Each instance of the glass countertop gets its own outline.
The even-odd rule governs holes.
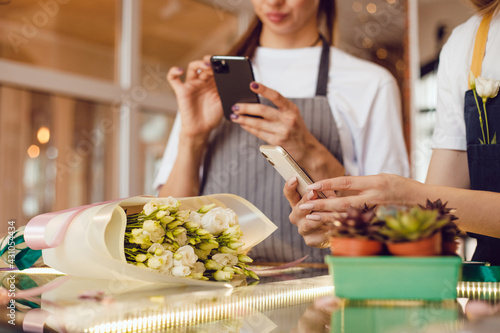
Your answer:
[[[371,300],[361,301],[338,300],[337,306],[327,311],[317,306],[316,301],[327,296],[334,296],[335,289],[326,268],[295,267],[279,270],[261,266],[261,281],[249,285],[246,281],[235,282],[236,286],[232,288],[214,288],[131,282],[119,280],[104,280],[70,277],[48,268],[34,268],[22,271],[0,271],[1,284],[8,290],[14,281],[17,288],[15,293],[23,293],[19,290],[45,286],[49,289],[42,292],[41,296],[15,300],[16,310],[13,315],[8,307],[11,303],[1,306],[0,332],[23,332],[23,324],[42,325],[44,332],[266,332],[455,332],[500,332],[500,283],[460,282],[457,287],[458,299],[440,302]]]

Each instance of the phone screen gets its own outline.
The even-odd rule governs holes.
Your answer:
[[[259,103],[259,99],[258,95],[251,91],[249,86],[252,81],[254,81],[254,77],[250,61],[247,57],[231,56],[211,56],[211,64],[214,74],[214,78],[221,101],[225,118],[229,120],[232,113],[232,106],[237,103]]]

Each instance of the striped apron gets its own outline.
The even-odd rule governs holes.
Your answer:
[[[271,262],[289,262],[308,255],[306,262],[324,263],[324,255],[329,254],[329,250],[314,248],[307,246],[295,226],[288,220],[292,209],[283,194],[285,181],[260,153],[259,146],[267,143],[244,130],[236,124],[226,121],[213,131],[203,165],[204,171],[200,189],[201,195],[217,193],[232,193],[243,197],[250,201],[278,226],[277,230],[260,244],[253,248],[249,254],[255,261],[260,263]],[[339,133],[326,96],[327,92],[329,67],[330,47],[323,38],[323,43],[316,92],[316,96],[312,98],[289,99],[298,107],[308,129],[342,164],[343,161]],[[261,103],[272,106],[271,102],[261,97]]]

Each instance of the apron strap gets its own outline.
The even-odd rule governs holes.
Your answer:
[[[322,42],[322,51],[320,60],[320,64],[319,68],[317,85],[316,96],[327,96],[327,90],[328,82],[330,55],[330,46],[322,35],[320,35]]]
[[[482,65],[485,53],[488,35],[491,20],[493,15],[491,13],[485,15],[482,20],[478,29],[475,41],[472,60],[470,69],[472,72],[475,78],[481,76],[482,69]],[[469,84],[469,89],[471,88]]]

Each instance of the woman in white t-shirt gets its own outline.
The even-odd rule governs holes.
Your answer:
[[[333,0],[252,0],[257,19],[229,54],[248,56],[252,61],[256,82],[251,84],[251,89],[261,96],[261,104],[235,104],[230,122],[223,119],[221,106],[207,58],[189,64],[184,83],[179,78],[185,71],[173,67],[168,74],[168,79],[178,98],[179,112],[155,182],[161,196],[170,195],[180,197],[225,192],[240,195],[253,203],[280,228],[250,253],[257,262],[286,262],[308,255],[309,262],[323,262],[324,253],[306,246],[302,239],[290,225],[287,218],[291,211],[282,193],[283,180],[260,154],[258,149],[261,144],[282,145],[314,180],[347,174],[361,175],[385,172],[408,175],[409,168],[402,130],[399,92],[394,78],[380,66],[353,57],[331,46],[335,8]]]
[[[472,232],[478,243],[472,260],[489,262],[494,265],[500,265],[500,208],[500,195],[492,192],[500,192],[500,147],[497,143],[500,138],[500,97],[496,96],[500,78],[500,67],[498,63],[500,56],[500,0],[471,0],[477,11],[476,15],[463,24],[455,28],[441,52],[438,73],[438,99],[435,130],[433,137],[433,152],[426,181],[427,186],[391,175],[368,177],[331,179],[312,187],[324,190],[352,190],[361,191],[360,195],[324,201],[298,202],[293,186],[285,186],[285,192],[294,208],[291,218],[292,223],[297,224],[307,243],[315,247],[324,241],[324,231],[317,226],[333,218],[331,213],[320,213],[342,210],[351,205],[392,203],[409,204],[424,204],[426,199],[449,201],[449,207],[456,207],[459,218],[457,222],[464,231]],[[492,95],[486,101],[487,114],[485,113],[480,91],[474,92],[470,83],[472,76],[491,79]],[[458,190],[454,188],[478,190],[482,192]],[[316,213],[309,214],[313,209]]]

